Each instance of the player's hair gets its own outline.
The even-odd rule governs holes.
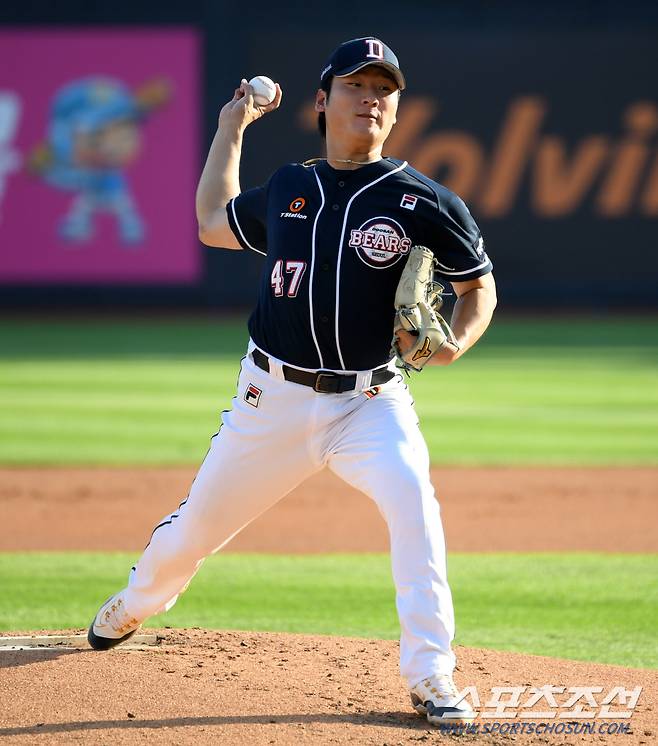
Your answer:
[[[326,120],[324,112],[318,113],[318,118],[317,123],[319,132],[322,138],[326,140]],[[328,100],[330,95],[332,82],[333,80],[333,75],[321,82],[321,90],[326,91],[326,100]]]

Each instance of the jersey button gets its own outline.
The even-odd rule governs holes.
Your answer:
[[[330,267],[331,266],[327,263],[323,263],[320,268],[324,271],[328,271]]]
[[[329,317],[325,315],[324,315],[322,316],[321,317],[321,322],[326,323],[329,321]]]
[[[341,180],[341,181],[338,182],[338,186],[340,187],[344,187],[345,186],[345,182]]]
[[[332,206],[332,210],[337,211],[340,209],[340,205],[336,204],[333,204]]]

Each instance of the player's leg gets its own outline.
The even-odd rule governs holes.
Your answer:
[[[451,675],[456,662],[451,646],[454,635],[454,618],[451,594],[447,578],[445,544],[439,508],[429,476],[429,456],[407,388],[396,379],[383,387],[381,393],[372,399],[357,399],[357,407],[351,407],[333,440],[327,444],[329,467],[347,482],[368,495],[375,501],[388,525],[391,544],[391,558],[400,626],[400,672],[407,679],[413,707],[431,723],[469,724],[476,717],[467,703],[459,698]]]
[[[193,483],[188,497],[175,512],[167,516],[156,526],[146,549],[130,574],[128,587],[102,607],[90,632],[90,638],[107,636],[112,640],[123,639],[148,617],[171,608],[207,556],[220,549],[242,528],[320,467],[320,463],[312,457],[308,443],[308,403],[312,405],[312,390],[279,381],[261,371],[247,360],[244,364],[232,410],[223,414],[221,431],[212,439],[211,447]],[[101,641],[95,647],[110,647]]]
[[[433,676],[450,684],[455,661],[451,646],[454,635],[454,614],[447,574],[444,536],[439,508],[429,476],[429,456],[408,391],[403,384],[396,380],[383,387],[381,393],[369,400],[365,397],[349,416],[348,423],[329,446],[329,467],[339,476],[371,497],[376,503],[388,526],[390,538],[392,569],[396,590],[396,602],[401,626],[400,657],[401,672],[411,689]],[[453,710],[449,705],[441,710]]]

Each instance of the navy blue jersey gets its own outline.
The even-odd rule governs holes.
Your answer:
[[[306,368],[355,371],[374,368],[389,361],[394,315],[394,295],[407,256],[413,244],[429,247],[436,257],[439,279],[458,282],[476,278],[493,270],[479,229],[462,200],[446,188],[419,173],[404,162],[387,158],[354,170],[335,170],[326,161],[286,165],[274,173],[264,186],[241,193],[226,205],[231,228],[240,244],[266,256],[257,305],[249,321],[250,336],[261,349],[293,365]]]

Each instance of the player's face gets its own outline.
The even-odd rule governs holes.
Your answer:
[[[397,84],[391,76],[381,67],[369,66],[349,76],[333,78],[329,99],[324,101],[324,107],[328,141],[340,142],[346,145],[364,146],[370,149],[377,146],[381,146],[388,136],[395,121],[399,95]]]

